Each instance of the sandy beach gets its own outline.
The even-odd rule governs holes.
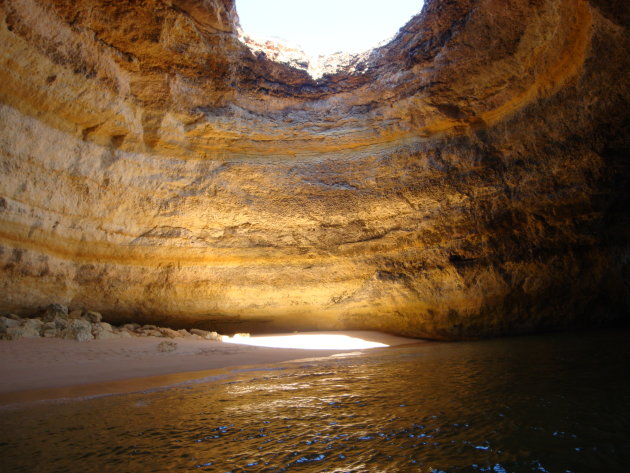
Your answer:
[[[0,405],[4,405],[35,401],[130,392],[171,385],[190,380],[217,375],[238,367],[261,365],[305,359],[360,352],[356,349],[310,349],[272,348],[232,344],[211,340],[178,339],[176,350],[168,352],[158,352],[158,345],[165,339],[156,337],[135,337],[129,338],[79,342],[72,340],[37,338],[9,341],[0,339]],[[351,336],[374,342],[382,343],[391,347],[421,342],[420,341],[376,332],[326,332],[326,333]]]

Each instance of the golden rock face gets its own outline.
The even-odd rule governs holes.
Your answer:
[[[319,80],[312,79],[299,65],[274,62],[277,51],[253,52],[238,39],[235,7],[232,0],[159,0],[107,2],[103,0],[5,0],[0,7],[0,310],[27,313],[54,302],[101,311],[112,322],[131,319],[176,325],[194,324],[220,330],[337,329],[377,329],[404,335],[448,339],[517,333],[627,319],[630,303],[629,201],[630,37],[625,2],[492,0],[427,1],[422,14],[411,20],[388,46],[351,58]]]

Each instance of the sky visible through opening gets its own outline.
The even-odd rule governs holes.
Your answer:
[[[299,46],[310,55],[330,54],[339,51],[352,53],[363,52],[390,38],[415,15],[422,10],[423,0],[311,0],[236,0],[236,6],[243,31],[255,37],[280,40],[289,44]]]

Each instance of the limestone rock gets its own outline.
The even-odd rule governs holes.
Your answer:
[[[63,338],[70,339],[82,342],[86,341],[93,340],[92,329],[90,322],[82,319],[71,319],[68,323],[67,327],[63,333]]]
[[[213,332],[199,329],[191,329],[190,332],[191,334],[200,336],[201,338],[209,340],[218,340],[219,335],[217,332]]]
[[[66,328],[67,323],[60,329],[55,320],[50,322],[46,322],[41,325],[40,332],[40,336],[47,338],[55,338],[61,336],[62,330]]]
[[[41,329],[42,325],[42,320],[38,318],[25,318],[20,322],[20,326],[28,328],[29,332],[37,332],[37,337],[39,334],[39,330]]]
[[[248,40],[240,33],[234,0],[119,0],[3,0],[0,4],[0,302],[3,310],[31,314],[53,301],[99,310],[113,324],[130,320],[176,326],[212,326],[221,332],[326,329],[371,329],[434,339],[462,339],[629,321],[630,313],[630,106],[630,38],[627,0],[426,0],[422,13],[411,19],[387,45],[362,53],[313,60],[294,50]],[[62,306],[44,319],[65,318]]]
[[[66,306],[59,304],[50,304],[44,311],[42,315],[42,321],[47,322],[54,320],[55,318],[68,319],[68,309]]]
[[[94,338],[94,339],[98,340],[118,338],[121,338],[119,333],[115,332],[113,328],[109,323],[103,322],[99,322],[95,323],[92,323],[92,330],[91,332]]]
[[[19,326],[19,320],[5,316],[0,316],[0,332],[4,331],[8,328],[16,327]]]
[[[102,316],[100,313],[93,311],[88,311],[83,314],[83,318],[85,318],[88,322],[96,324],[101,322],[102,320]]]
[[[6,325],[6,320],[5,323],[6,329],[0,329],[0,334],[4,339],[15,340],[22,338],[36,338],[40,337],[40,330],[42,323],[40,319],[31,319],[27,318],[20,321],[17,326],[12,324]]]
[[[65,330],[68,326],[70,319],[56,315],[54,318],[50,323],[53,323],[56,329],[60,331],[61,331]]]

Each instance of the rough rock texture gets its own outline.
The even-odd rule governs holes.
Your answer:
[[[298,62],[278,63],[240,43],[233,0],[2,0],[0,10],[0,312],[27,313],[57,301],[73,307],[93,307],[111,322],[138,321],[184,326],[191,323],[221,331],[326,328],[378,329],[405,335],[447,339],[506,334],[628,320],[630,301],[629,129],[630,119],[630,16],[626,0],[430,0],[389,45],[354,58],[336,72],[313,80]]]

